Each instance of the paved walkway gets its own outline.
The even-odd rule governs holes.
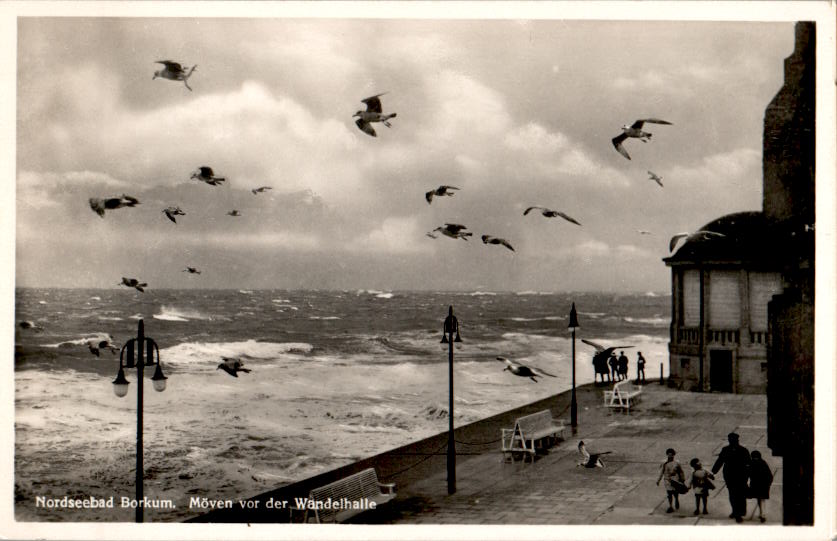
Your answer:
[[[499,443],[474,454],[457,456],[456,493],[447,495],[446,471],[437,467],[433,472],[398,489],[398,499],[375,511],[358,515],[356,522],[371,524],[522,524],[614,525],[736,524],[728,516],[730,509],[727,491],[720,471],[709,499],[709,515],[693,515],[695,500],[692,492],[681,496],[680,509],[668,515],[664,488],[655,483],[666,448],[673,447],[687,475],[691,472],[690,459],[697,456],[709,470],[731,431],[739,433],[741,444],[751,450],[759,450],[774,472],[774,479],[766,509],[767,524],[780,525],[782,520],[782,462],[780,457],[773,457],[766,445],[766,397],[762,395],[736,395],[677,391],[652,383],[644,387],[642,402],[629,413],[611,410],[602,404],[603,387],[585,386],[578,391],[579,416],[576,435],[567,429],[567,438],[532,462],[508,461],[503,459]],[[604,458],[606,468],[589,469],[575,466],[578,460],[577,443],[582,438],[591,452],[610,451]],[[757,515],[748,521],[756,500],[748,500],[748,515],[744,525],[761,526]],[[560,416],[569,425],[569,415],[567,411]],[[458,453],[467,447],[458,444]]]

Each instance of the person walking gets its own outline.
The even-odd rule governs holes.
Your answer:
[[[646,361],[642,354],[642,351],[638,352],[637,365],[637,383],[645,383],[645,369],[644,369]]]
[[[738,523],[742,522],[746,512],[747,483],[749,476],[749,469],[751,461],[749,450],[739,444],[739,435],[735,432],[728,434],[729,445],[723,447],[711,470],[714,475],[723,467],[723,476],[728,492],[731,509],[730,518],[734,518]]]
[[[715,487],[712,481],[714,475],[703,468],[699,458],[694,458],[690,461],[690,465],[693,469],[689,480],[687,486],[693,490],[695,498],[695,506],[694,515],[700,514],[700,504],[703,503],[703,514],[708,514],[707,505],[709,491]]]
[[[765,500],[769,499],[769,490],[773,480],[773,475],[770,468],[767,463],[763,460],[759,451],[755,450],[751,454],[751,460],[749,482],[748,498],[753,498],[757,500],[757,506],[759,513],[759,520],[763,523],[767,520],[764,511],[764,506]],[[754,508],[753,513],[756,513]]]
[[[675,509],[679,509],[679,485],[683,484],[685,477],[682,467],[679,462],[674,459],[676,453],[674,449],[670,448],[666,450],[666,461],[661,464],[660,471],[656,484],[659,486],[661,480],[663,480],[669,506],[665,513],[672,513]]]
[[[624,353],[624,351],[621,351],[617,361],[618,365],[618,369],[620,377],[620,380],[628,380],[628,372],[629,362],[627,357]]]

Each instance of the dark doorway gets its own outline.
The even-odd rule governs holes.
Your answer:
[[[733,392],[732,369],[732,350],[710,350],[710,390],[720,392]]]

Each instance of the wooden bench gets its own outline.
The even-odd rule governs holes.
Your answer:
[[[396,497],[395,483],[379,483],[375,468],[369,468],[339,480],[311,490],[307,500],[302,507],[294,506],[294,510],[305,510],[303,522],[309,522],[309,518],[313,517],[316,523],[331,522],[344,522],[353,516],[388,502]]]
[[[531,457],[533,462],[536,451],[536,442],[545,441],[550,445],[558,438],[564,439],[564,426],[553,419],[550,410],[544,410],[518,418],[513,429],[501,429],[502,449],[505,457],[513,457],[515,453],[523,453],[524,459],[527,455]]]
[[[615,384],[612,391],[604,391],[604,402],[606,406],[613,408],[621,408],[630,411],[630,408],[640,402],[642,391],[642,386],[636,385],[629,380],[624,380]]]

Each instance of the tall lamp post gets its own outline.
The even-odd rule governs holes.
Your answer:
[[[113,383],[115,396],[122,397],[127,395],[129,382],[125,377],[124,368],[137,368],[137,439],[136,462],[136,522],[143,523],[143,478],[144,474],[143,463],[143,378],[144,367],[157,366],[151,380],[155,391],[161,392],[165,390],[167,377],[163,374],[160,364],[159,350],[155,341],[144,334],[144,321],[140,319],[138,325],[138,333],[137,338],[129,339],[120,351],[119,370],[117,376]],[[133,355],[136,347],[136,357]],[[156,351],[156,363],[154,357]],[[123,366],[123,354],[125,362]]]
[[[457,318],[453,314],[453,309],[451,305],[449,308],[449,314],[444,321],[442,343],[449,343],[449,426],[447,460],[447,486],[448,494],[452,494],[456,491],[455,468],[455,451],[454,428],[453,413],[454,403],[453,362],[454,342],[462,342],[459,331]]]
[[[572,335],[572,380],[571,403],[571,426],[574,434],[577,429],[577,410],[576,387],[576,378],[575,361],[576,355],[575,344],[576,330],[579,326],[576,309],[573,301],[570,313],[568,327],[571,331]]]

